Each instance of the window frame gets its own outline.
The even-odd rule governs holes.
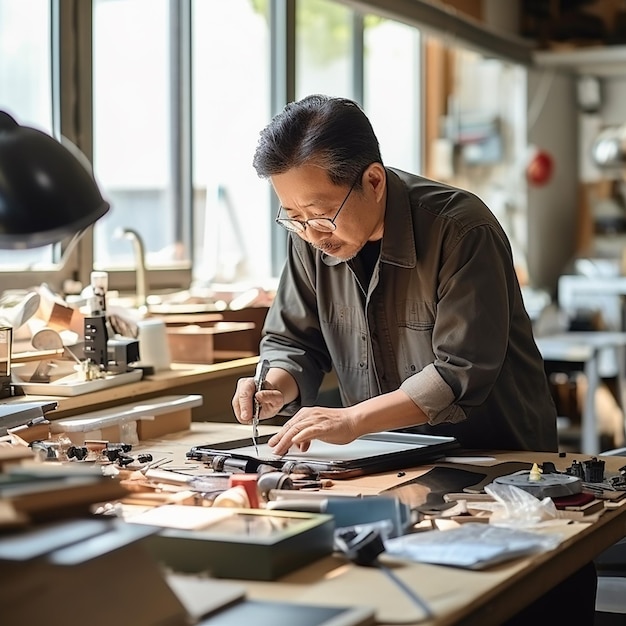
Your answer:
[[[191,0],[169,0],[170,14],[171,62],[177,65],[178,71],[171,71],[171,120],[173,143],[171,156],[173,201],[179,209],[176,214],[175,227],[176,235],[189,250],[189,264],[183,267],[163,268],[146,267],[147,281],[150,293],[188,289],[192,279],[192,235],[193,231],[191,145]],[[89,9],[89,18],[79,19],[77,32],[73,35],[88,42],[89,65],[80,70],[88,75],[89,102],[75,94],[76,98],[85,108],[79,112],[89,121],[85,133],[89,146],[89,159],[93,162],[93,103],[91,97],[93,90],[93,2],[83,2]],[[134,292],[136,285],[136,272],[134,268],[129,269],[98,267],[99,270],[106,271],[109,277],[109,289],[124,292]],[[94,264],[93,230],[90,229],[86,253],[76,270],[83,284],[89,284],[89,275]],[[81,0],[70,0],[82,5]]]
[[[82,0],[50,0],[51,13],[53,134],[58,139],[63,136],[73,143],[93,162],[94,131],[93,126],[93,3]],[[150,292],[161,292],[188,288],[192,282],[193,206],[191,69],[192,61],[192,0],[169,0],[171,14],[172,62],[181,69],[172,73],[172,124],[174,139],[172,162],[176,206],[183,208],[177,212],[177,236],[190,250],[189,267],[166,269],[147,268]],[[296,0],[268,0],[271,37],[270,73],[271,77],[271,113],[275,114],[296,97]],[[93,228],[89,228],[76,245],[68,247],[68,241],[61,242],[55,251],[57,264],[48,270],[0,271],[5,289],[31,288],[44,282],[61,291],[66,280],[80,281],[84,285],[88,284],[94,264]],[[360,7],[353,7],[352,32],[352,81],[355,101],[364,102],[364,14],[376,11],[375,4],[366,3]],[[270,208],[267,218],[270,223],[271,272],[274,277],[279,275],[286,257],[288,236],[281,230],[273,227],[273,217],[277,209],[277,199],[269,186]],[[107,270],[109,274],[109,287],[124,292],[134,291],[136,278],[134,268]],[[339,4],[351,4],[340,0],[332,0]]]
[[[93,162],[93,10],[92,1],[77,0],[50,0],[52,57],[50,70],[52,87],[53,135],[57,140],[67,139],[82,151],[89,161]],[[173,53],[175,62],[185,70],[173,73],[177,85],[172,85],[173,113],[171,122],[176,124],[174,134],[178,139],[172,159],[175,178],[176,206],[184,207],[177,215],[177,235],[189,246],[192,232],[191,135],[190,92],[191,42],[191,0],[169,0],[175,49]],[[94,265],[93,226],[74,244],[69,239],[59,243],[54,253],[54,265],[49,269],[0,271],[3,289],[27,289],[43,283],[61,291],[66,280],[77,280],[87,286]],[[162,291],[187,287],[191,280],[191,262],[188,268],[148,269],[148,281],[151,290]],[[110,289],[129,291],[135,289],[135,269],[108,270]]]

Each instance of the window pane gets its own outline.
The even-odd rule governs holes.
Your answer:
[[[111,203],[111,211],[95,225],[94,255],[95,265],[102,269],[134,266],[133,246],[119,235],[122,228],[132,228],[144,238],[147,264],[152,267],[172,267],[187,259],[189,254],[180,238],[176,236],[177,216],[172,181],[171,121],[170,56],[171,50],[169,0],[94,0],[94,56],[94,170],[104,194]]]
[[[296,6],[296,97],[299,99],[309,94],[318,93],[334,96],[353,97],[352,78],[352,23],[353,11],[337,3],[326,0],[298,0]]]
[[[252,166],[252,159],[260,131],[270,119],[269,31],[267,16],[258,7],[264,3],[247,0],[199,0],[193,3],[192,37],[193,73],[193,136],[195,239],[194,280],[199,283],[257,280],[270,276],[270,232],[271,224],[269,183],[258,178]]]
[[[52,134],[50,4],[49,0],[0,0],[0,109],[9,113],[21,124],[35,127],[47,133]],[[52,246],[27,250],[0,250],[0,267],[4,270],[31,267],[52,262]]]
[[[420,83],[421,77],[419,49],[420,35],[417,29],[389,20],[366,16],[364,33],[365,51],[364,81],[365,85],[364,105],[380,143],[383,161],[387,165],[413,172],[419,172],[421,139],[420,126]]]

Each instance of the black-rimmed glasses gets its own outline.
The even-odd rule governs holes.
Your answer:
[[[346,203],[358,181],[362,178],[362,173],[360,173],[353,183],[343,201],[339,207],[333,218],[319,217],[321,218],[312,218],[305,220],[300,220],[289,218],[281,218],[280,214],[283,208],[280,204],[275,222],[291,232],[304,233],[308,226],[319,232],[333,232],[336,228],[336,219]]]

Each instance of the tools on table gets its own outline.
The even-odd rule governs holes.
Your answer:
[[[258,428],[261,406],[256,397],[256,393],[262,390],[270,365],[268,359],[263,359],[258,362],[254,378],[255,384],[254,415],[252,423],[252,439],[256,454],[258,455],[258,447],[257,443],[258,433]]]

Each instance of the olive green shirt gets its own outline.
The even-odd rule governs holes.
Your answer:
[[[499,223],[483,202],[472,193],[387,167],[387,196],[383,236],[377,261],[361,263],[360,255],[347,263],[326,255],[295,235],[290,235],[288,256],[274,301],[266,320],[260,352],[272,365],[287,370],[296,380],[301,395],[294,406],[285,407],[285,415],[302,406],[314,406],[324,373],[335,369],[344,406],[350,406],[380,394],[401,388],[428,416],[428,424],[414,428],[422,433],[454,436],[465,448],[552,451],[557,449],[556,413],[539,351],[536,346],[515,272],[509,242]]]

